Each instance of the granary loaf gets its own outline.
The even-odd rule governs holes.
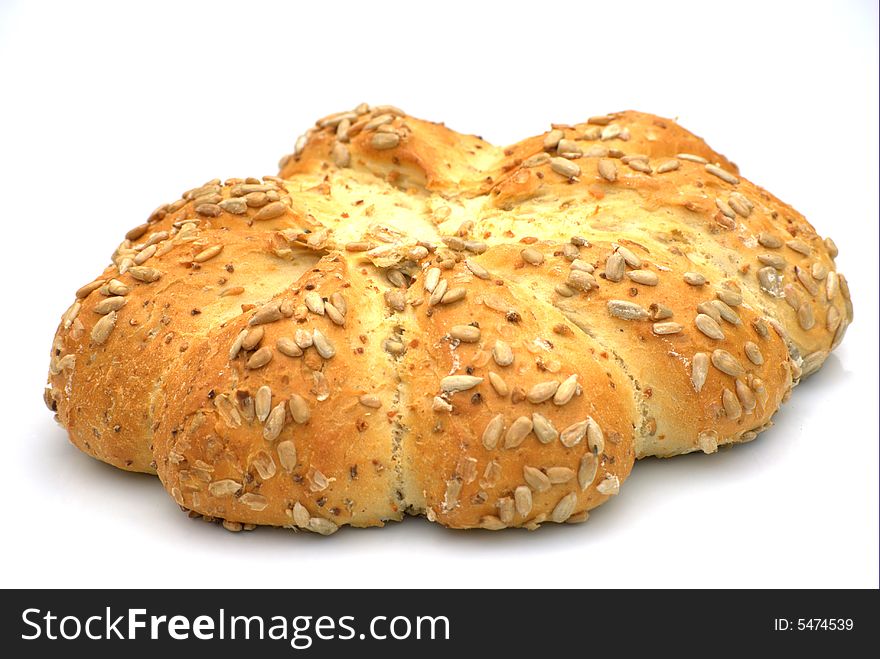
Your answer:
[[[155,473],[180,507],[236,530],[264,523],[330,534],[342,525],[373,526],[414,513],[453,528],[536,528],[545,522],[577,522],[618,491],[638,457],[676,455],[754,439],[800,380],[819,368],[853,319],[847,280],[834,269],[837,249],[792,208],[742,177],[736,166],[671,120],[636,112],[620,112],[560,126],[506,148],[409,116],[393,106],[363,106],[320,119],[281,161],[279,176],[210,181],[161,206],[126,234],[105,271],[77,291],[54,336],[45,400],[80,450],[122,469]]]

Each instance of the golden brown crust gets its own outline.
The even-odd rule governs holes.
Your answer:
[[[577,521],[617,491],[637,457],[674,455],[755,438],[801,378],[817,370],[853,320],[846,280],[833,269],[836,248],[790,207],[740,176],[736,166],[673,121],[638,112],[620,112],[552,130],[503,149],[392,108],[363,106],[318,120],[281,164],[281,177],[209,182],[154,212],[146,223],[130,231],[101,277],[79,291],[77,302],[65,313],[53,344],[46,400],[79,448],[119,468],[157,473],[178,504],[236,530],[255,524],[285,525],[330,534],[342,524],[379,525],[409,512],[457,528],[536,527],[544,521]]]

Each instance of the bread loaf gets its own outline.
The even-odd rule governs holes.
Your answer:
[[[539,527],[543,522],[583,522],[591,509],[617,493],[637,458],[704,451],[756,438],[800,379],[816,371],[842,338],[853,316],[846,279],[835,270],[836,247],[792,208],[742,177],[736,166],[671,120],[635,112],[614,113],[552,130],[504,149],[391,108],[363,106],[318,120],[281,162],[279,176],[210,181],[157,210],[127,233],[100,276],[78,290],[55,335],[45,400],[81,451],[123,469],[156,474],[180,507],[238,530],[263,523],[331,534],[341,525],[374,526],[412,513],[454,528]]]

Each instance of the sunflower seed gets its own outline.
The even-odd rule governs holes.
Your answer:
[[[711,358],[712,364],[719,370],[734,377],[738,377],[744,374],[745,370],[739,361],[727,350],[717,349],[712,352]]]
[[[288,337],[279,337],[276,342],[276,347],[278,351],[287,356],[294,357],[302,356],[303,350],[296,344],[294,340]]]
[[[373,149],[380,150],[386,150],[394,148],[398,146],[400,142],[400,137],[397,133],[391,132],[377,132],[372,135],[370,143]]]
[[[752,210],[752,206],[750,201],[740,193],[734,192],[728,197],[728,203],[731,209],[743,218],[748,218]]]
[[[331,159],[336,166],[340,168],[345,168],[349,166],[351,158],[349,148],[341,141],[337,141],[334,145],[331,152]]]
[[[145,223],[135,227],[130,230],[125,234],[125,238],[130,241],[134,241],[138,239],[144,235],[148,231],[150,227],[150,223]]]
[[[558,157],[552,157],[549,162],[552,170],[558,174],[567,178],[571,179],[579,176],[581,172],[580,167],[576,164],[564,158]]]
[[[802,303],[801,295],[791,284],[787,284],[784,288],[784,296],[785,300],[796,312],[800,307]]]
[[[831,270],[826,277],[826,297],[828,301],[832,301],[836,296],[839,290],[839,277],[837,273]]]
[[[722,404],[728,418],[735,420],[739,418],[742,414],[742,407],[736,395],[725,387],[722,392]]]
[[[141,265],[145,262],[155,254],[157,250],[157,245],[151,245],[139,253],[134,257],[134,261],[135,265]]]
[[[699,273],[691,272],[685,272],[683,276],[685,282],[690,285],[695,286],[701,286],[705,284],[706,280],[705,276]]]
[[[261,422],[265,422],[271,410],[271,401],[272,395],[270,386],[263,385],[256,392],[254,401],[256,418]]]
[[[316,350],[323,359],[329,359],[336,355],[336,350],[334,344],[319,330],[314,328],[312,335],[313,344]]]
[[[514,362],[514,355],[510,345],[506,342],[502,340],[496,340],[492,353],[494,360],[498,365],[503,367],[508,366]]]
[[[560,436],[560,441],[566,448],[570,448],[576,445],[582,441],[586,434],[589,425],[587,420],[575,423],[563,430]]]
[[[481,336],[480,329],[471,325],[456,325],[449,329],[449,334],[452,338],[462,342],[471,343],[478,342]]]
[[[672,171],[678,170],[680,167],[680,163],[677,159],[672,159],[663,162],[658,166],[656,170],[658,174],[666,173]]]
[[[230,479],[222,479],[210,483],[208,489],[210,494],[215,497],[221,497],[233,495],[241,489],[242,485],[237,481]]]
[[[490,420],[483,432],[482,439],[483,446],[488,450],[493,450],[496,448],[504,429],[504,418],[503,414],[498,414]]]
[[[567,404],[572,399],[578,388],[577,377],[578,379],[578,374],[572,374],[561,383],[555,393],[553,400],[554,404],[560,406]]]
[[[499,512],[498,516],[501,522],[506,525],[510,525],[513,521],[515,516],[515,505],[512,497],[503,497],[498,499],[497,504]]]
[[[107,340],[115,327],[117,320],[117,311],[111,311],[98,320],[93,327],[90,334],[91,341],[96,345],[103,345]]]
[[[695,319],[695,325],[703,334],[712,339],[717,340],[723,340],[725,336],[717,321],[704,313],[699,313]]]
[[[616,495],[619,491],[619,480],[617,476],[610,474],[606,474],[605,478],[599,484],[596,489],[600,494],[607,495]]]
[[[77,300],[69,307],[62,317],[62,325],[65,330],[69,329],[77,317],[81,308],[81,303]]]
[[[527,485],[519,485],[514,491],[515,508],[517,513],[524,518],[530,514],[532,507],[532,496],[531,491]]]
[[[562,497],[552,511],[550,519],[554,522],[559,523],[565,522],[572,514],[577,502],[577,497],[575,493],[570,493]]]
[[[219,202],[218,205],[222,210],[228,213],[238,215],[245,214],[247,211],[247,205],[244,199],[240,198],[228,198],[230,199],[225,199]]]
[[[125,296],[129,294],[130,288],[117,279],[111,279],[99,289],[101,294],[107,296]]]
[[[366,407],[373,409],[378,409],[382,407],[382,403],[378,396],[374,394],[363,394],[358,399],[360,404]]]
[[[582,157],[583,152],[579,145],[574,140],[566,139],[561,139],[557,145],[556,149],[559,156],[570,159],[576,159]]]
[[[665,320],[673,316],[673,311],[664,305],[656,303],[652,303],[649,308],[650,318],[655,321]]]
[[[310,420],[311,414],[309,406],[306,400],[301,395],[294,393],[289,399],[288,404],[293,420],[298,424],[305,424]]]
[[[280,309],[280,301],[274,300],[260,307],[250,319],[248,324],[252,326],[273,322],[279,320],[282,316]]]
[[[254,220],[261,221],[274,219],[282,215],[287,210],[287,206],[282,201],[274,201],[263,206],[253,217]]]
[[[520,416],[513,422],[507,430],[504,436],[504,448],[506,449],[518,447],[532,431],[533,427],[532,420],[526,416]]]
[[[551,421],[542,415],[533,412],[532,417],[533,430],[539,441],[543,444],[547,444],[553,442],[559,435]]]
[[[320,294],[315,291],[308,291],[304,297],[304,302],[307,308],[313,313],[323,316],[325,312],[325,304]]]
[[[572,262],[577,260],[580,254],[580,251],[578,247],[570,243],[565,243],[562,248],[563,255],[565,259]]]
[[[722,320],[719,309],[712,303],[715,301],[706,301],[698,304],[696,308],[697,312],[707,315],[720,324],[721,320]]]
[[[221,214],[222,210],[216,203],[202,203],[195,206],[195,212],[200,215],[208,217],[216,217]]]
[[[775,236],[766,232],[760,232],[757,237],[758,243],[767,248],[774,249],[780,248],[783,244],[782,240]]]
[[[735,219],[736,215],[735,211],[724,201],[720,198],[715,197],[715,202],[716,206],[722,214],[726,217],[730,219]]]
[[[812,305],[808,303],[802,304],[798,310],[798,321],[801,328],[808,331],[814,327],[815,321]]]
[[[733,307],[741,305],[743,301],[742,295],[739,293],[728,288],[718,288],[715,292],[718,299],[727,305]]]
[[[766,293],[774,297],[779,298],[784,297],[783,284],[782,276],[772,267],[768,266],[758,270],[757,275],[760,288]]]
[[[636,171],[647,174],[651,174],[653,171],[652,169],[646,160],[638,159],[631,159],[626,162],[627,166]]]
[[[553,129],[545,135],[543,142],[543,146],[545,150],[551,150],[556,149],[559,143],[564,137],[564,131],[557,129]]]
[[[488,376],[491,385],[498,395],[506,398],[509,393],[509,389],[506,383],[500,375],[490,370]]]
[[[466,267],[477,277],[485,280],[490,278],[490,274],[488,270],[481,265],[477,263],[471,259],[466,259],[465,262]]]
[[[436,267],[427,268],[424,281],[424,288],[426,292],[433,293],[440,282],[441,270]]]
[[[309,530],[324,536],[328,536],[338,531],[338,525],[331,521],[323,518],[315,517],[309,518],[308,529]]]
[[[526,397],[532,404],[539,404],[549,399],[554,396],[559,386],[558,381],[547,381],[534,385],[528,392]]]
[[[546,164],[550,158],[549,154],[545,153],[541,153],[533,155],[527,158],[523,161],[522,166],[526,168],[531,168]]]
[[[786,242],[786,246],[795,251],[806,256],[810,256],[812,250],[810,246],[806,243],[802,241],[797,239],[793,239]]]
[[[781,256],[777,254],[768,254],[759,254],[758,257],[759,262],[766,266],[770,266],[781,271],[785,269],[787,264],[786,260]]]
[[[267,418],[263,430],[263,436],[266,441],[274,441],[280,434],[283,428],[286,414],[285,405],[282,401],[272,409]]]
[[[831,258],[834,259],[838,256],[839,252],[838,248],[833,240],[829,237],[825,238],[823,242],[826,249]]]
[[[304,329],[300,328],[295,331],[294,340],[297,346],[304,351],[313,345],[313,334]]]
[[[444,293],[440,302],[442,304],[450,304],[464,299],[466,295],[466,289],[462,287],[456,287],[450,289]],[[435,289],[436,294],[437,289]]]
[[[572,289],[578,290],[586,292],[597,285],[595,277],[588,272],[581,270],[571,270],[566,281],[566,285]]]
[[[344,326],[345,322],[345,317],[343,313],[339,311],[338,307],[331,302],[324,302],[324,310],[328,318],[335,324],[339,326]]]
[[[828,310],[826,316],[826,329],[830,332],[834,332],[838,327],[841,321],[841,317],[839,312],[836,307],[831,306]]]
[[[810,272],[814,280],[820,281],[824,280],[827,276],[828,270],[826,266],[819,262],[816,262],[812,264]]]
[[[363,126],[363,131],[369,132],[374,130],[380,126],[388,124],[392,122],[394,118],[392,114],[380,114],[372,119]]]
[[[600,139],[604,141],[615,139],[620,137],[622,131],[619,125],[613,124],[609,124],[603,128],[600,134]]]
[[[299,527],[308,527],[310,516],[308,511],[300,502],[296,502],[293,507],[292,516],[295,524]]]
[[[453,393],[468,390],[482,383],[484,378],[468,375],[445,376],[441,381],[441,390],[448,393]]]
[[[133,266],[128,268],[127,272],[136,280],[146,283],[151,283],[157,281],[163,274],[162,272],[154,268],[143,266]]]
[[[364,241],[353,241],[345,243],[345,247],[346,251],[351,252],[364,252],[369,250],[373,248],[373,246],[370,242]]]
[[[551,486],[549,478],[540,470],[534,467],[528,466],[523,466],[523,475],[526,482],[531,489],[536,492],[543,492],[549,490]]]
[[[610,314],[615,317],[626,320],[643,320],[649,317],[648,311],[641,306],[632,302],[621,300],[609,300],[607,303],[607,308]]]
[[[692,383],[696,392],[699,393],[702,389],[706,381],[708,373],[709,359],[705,352],[699,352],[694,355],[692,363],[691,378]]]
[[[668,335],[680,333],[684,327],[680,324],[675,322],[658,322],[653,324],[653,332],[658,335]]]
[[[560,283],[554,287],[554,291],[559,295],[565,297],[571,297],[576,293],[571,287],[564,283]]]
[[[276,473],[276,466],[273,458],[268,452],[261,450],[253,458],[252,463],[261,479],[264,480],[270,480]]]
[[[641,258],[639,257],[629,249],[623,246],[617,246],[616,251],[618,253],[623,257],[626,264],[633,268],[641,268],[642,264]]]
[[[798,280],[805,289],[813,296],[819,295],[819,287],[815,282],[811,275],[807,272],[807,270],[799,266],[795,266],[794,271]]]
[[[114,297],[109,297],[98,302],[93,308],[93,312],[101,315],[105,315],[113,311],[117,311],[125,305],[127,301],[126,297],[116,296]]]
[[[252,354],[245,364],[248,369],[260,369],[271,361],[273,354],[272,350],[269,346],[264,346]]]
[[[582,491],[587,489],[595,479],[598,466],[598,461],[595,455],[591,453],[587,453],[580,459],[577,475],[579,485]]]
[[[736,311],[720,299],[716,299],[709,303],[717,310],[720,317],[727,322],[734,325],[741,325],[741,320]]]
[[[268,506],[268,499],[261,495],[253,493],[245,493],[239,497],[238,501],[252,510],[260,512]]]
[[[680,159],[701,164],[707,164],[708,160],[700,156],[692,154],[686,153],[680,153],[675,156]]]
[[[498,517],[491,515],[486,515],[480,518],[480,528],[488,530],[500,530],[506,528],[503,522]]]
[[[629,278],[636,283],[649,286],[655,286],[659,283],[659,279],[656,273],[648,270],[632,270],[626,273]]]
[[[805,376],[813,373],[819,369],[824,362],[828,355],[828,351],[820,350],[821,351],[816,351],[804,357],[802,368]]]
[[[522,250],[520,254],[524,262],[537,266],[544,262],[544,255],[537,249],[530,247]]]
[[[710,164],[706,164],[705,169],[707,172],[730,184],[735,185],[739,183],[739,179],[735,176],[715,165]]]
[[[247,351],[253,350],[262,341],[264,334],[264,328],[261,326],[257,326],[248,330],[241,344],[241,348]]]
[[[615,182],[617,179],[617,170],[616,165],[612,159],[600,158],[597,165],[598,171],[602,178],[609,182]]]
[[[756,399],[750,388],[742,380],[737,379],[735,383],[736,394],[746,414],[751,414],[756,407]]]

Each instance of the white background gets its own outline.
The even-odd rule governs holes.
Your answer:
[[[0,586],[305,586],[878,587],[878,70],[876,0],[823,2],[676,2],[258,3],[234,3],[0,2],[0,160],[4,363],[2,383],[5,529],[0,547]],[[330,538],[268,529],[237,535],[182,515],[155,479],[116,471],[74,450],[41,401],[53,331],[74,290],[106,264],[123,231],[143,220],[154,207],[211,178],[276,173],[275,163],[317,117],[361,102],[397,104],[413,114],[504,144],[544,131],[551,121],[576,122],[598,113],[633,108],[676,118],[739,164],[744,175],[791,203],[840,246],[839,266],[851,282],[857,318],[842,346],[776,416],[777,426],[754,443],[719,453],[639,462],[617,498],[598,510],[586,525],[543,528],[538,532],[453,532],[414,518],[379,530],[344,530]]]

